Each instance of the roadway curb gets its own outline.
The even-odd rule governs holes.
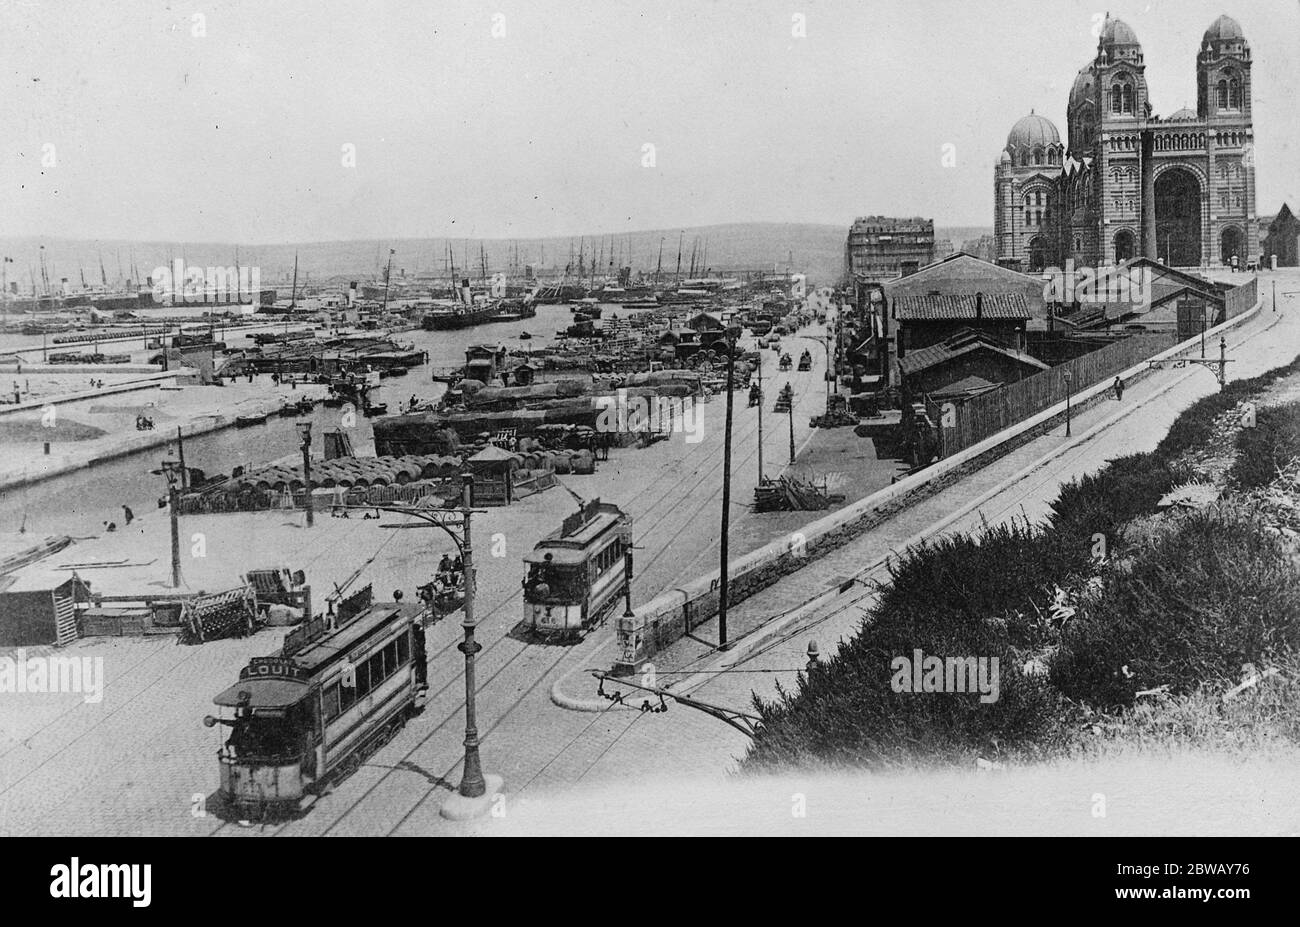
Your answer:
[[[1126,406],[1074,438],[1058,446],[956,511],[934,523],[901,544],[903,550],[943,530],[955,521],[975,510],[1016,482],[1068,451],[1091,439],[1100,431],[1191,377],[1190,370],[1139,404]],[[1016,425],[995,434],[949,458],[950,466],[916,474],[917,479],[908,487],[909,491],[947,474],[1022,434],[1044,425],[1065,412],[1066,402],[1047,408]],[[1197,346],[1203,337],[1199,335],[1175,345],[1119,373],[1121,380],[1128,380],[1148,371],[1150,362],[1169,359]],[[1204,332],[1205,336],[1217,335],[1239,326],[1258,315],[1263,305],[1263,298],[1259,296],[1251,308]],[[592,703],[573,699],[559,691],[559,686],[572,671],[553,686],[552,701],[575,710],[598,710],[584,706]],[[779,622],[811,606],[839,595],[841,587],[834,587],[815,596],[775,620]],[[1071,403],[1089,402],[1111,389],[1111,382],[1102,381],[1082,391],[1071,399]],[[892,552],[854,574],[857,580],[887,564]],[[764,641],[760,638],[730,649],[727,654],[747,653]],[[903,480],[875,495],[897,493]],[[853,504],[853,508],[863,507],[873,496],[869,496]],[[770,625],[754,631],[765,629],[772,633]],[[731,665],[720,660],[717,666]],[[605,702],[596,702],[601,709]]]
[[[1069,451],[1091,440],[1098,434],[1183,383],[1194,374],[1189,370],[1138,403],[1123,407],[1070,440],[1059,445],[1010,476],[1000,481],[980,496],[910,537],[898,546],[903,551],[941,532],[954,522],[975,511],[1010,487]],[[742,638],[743,647],[733,647],[725,657],[710,665],[711,670],[719,670],[738,662],[737,652],[747,653],[758,648],[805,611],[843,594],[839,586],[817,594],[785,614],[750,632],[750,639]],[[886,566],[895,553],[891,551],[854,575],[854,583],[861,582],[868,575]],[[1217,333],[1255,316],[1262,306],[1262,298],[1253,308],[1211,330]],[[701,673],[683,682],[681,692],[689,691],[713,673]],[[1167,359],[1195,345],[1185,343],[1155,356],[1150,360]],[[1120,375],[1126,378],[1149,369],[1145,361]],[[1265,332],[1282,320],[1280,316],[1258,334]]]

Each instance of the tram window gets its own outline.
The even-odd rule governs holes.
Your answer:
[[[366,696],[371,690],[369,667],[369,662],[365,661],[355,668],[355,682],[356,698],[360,699]]]
[[[341,683],[339,687],[340,701],[340,712],[344,712],[351,708],[356,702],[358,698],[358,691],[356,686],[342,686]]]
[[[386,677],[384,662],[384,654],[382,649],[367,660],[367,674],[371,689],[377,688]]]
[[[397,649],[397,663],[399,667],[409,662],[410,658],[410,639],[408,634],[404,634],[396,641]]]
[[[329,687],[323,694],[323,715],[326,722],[331,721],[339,715],[340,711],[340,705],[339,686],[336,684]]]

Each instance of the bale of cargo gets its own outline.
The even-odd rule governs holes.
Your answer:
[[[575,474],[586,475],[594,474],[596,468],[595,455],[589,450],[583,449],[573,453],[571,457],[572,472]]]

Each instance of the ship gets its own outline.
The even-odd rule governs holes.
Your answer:
[[[422,327],[426,330],[443,330],[464,328],[493,321],[498,311],[497,305],[490,303],[483,303],[473,306],[458,303],[457,305],[436,307],[423,316]]]

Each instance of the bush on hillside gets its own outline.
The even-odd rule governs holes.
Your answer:
[[[1044,677],[1026,677],[1021,670],[1028,657],[1052,637],[1051,627],[1029,601],[1035,595],[1045,603],[1047,590],[1064,566],[1054,549],[1029,525],[1017,523],[985,528],[979,535],[945,538],[908,550],[892,568],[893,583],[885,588],[870,621],[832,659],[800,679],[798,693],[781,692],[775,702],[754,701],[764,722],[744,763],[747,769],[811,762],[878,768],[917,762],[968,763],[978,756],[993,757],[1008,749],[1035,754],[1052,750],[1061,730],[1062,704]],[[982,704],[977,694],[894,692],[894,658],[912,658],[918,648],[925,656],[998,658],[998,701]]]
[[[1163,537],[1135,554],[1128,569],[1108,573],[1101,595],[1081,609],[1064,629],[1059,650],[1051,664],[1051,681],[1065,696],[1105,709],[1131,705],[1137,692],[1168,685],[1171,694],[1184,694],[1211,680],[1237,679],[1243,664],[1284,660],[1300,646],[1300,572],[1281,543],[1246,514],[1224,506],[1192,514],[1174,523]]]
[[[1282,407],[1267,407],[1257,410],[1255,427],[1242,428],[1237,437],[1237,456],[1228,476],[1230,485],[1236,489],[1246,491],[1264,486],[1276,479],[1280,470],[1300,458],[1300,404],[1292,404]]]

